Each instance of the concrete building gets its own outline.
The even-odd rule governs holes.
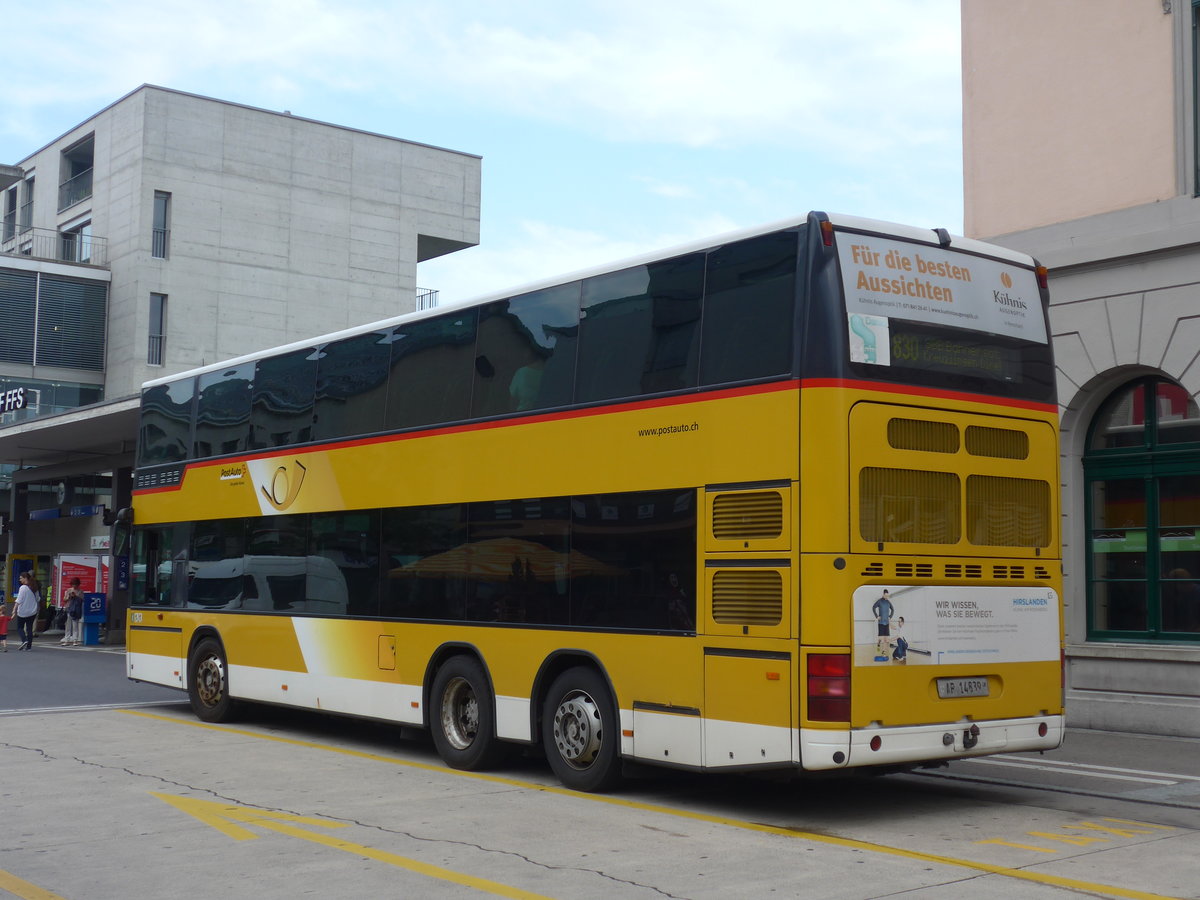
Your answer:
[[[103,534],[102,509],[128,505],[139,387],[143,381],[290,341],[392,316],[415,308],[417,263],[479,243],[480,157],[145,84],[20,161],[0,166],[0,306],[7,326],[0,338],[0,456],[12,489],[1,491],[8,553],[48,558],[62,552],[88,552]]]
[[[1068,715],[1073,724],[1092,728],[1200,737],[1200,314],[1200,130],[1195,0],[1009,0],[962,0],[965,232],[1030,253],[1048,266],[1062,419]]]

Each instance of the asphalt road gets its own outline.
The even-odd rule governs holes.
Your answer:
[[[31,651],[19,651],[20,642],[10,636],[7,653],[0,653],[0,681],[5,687],[0,693],[0,712],[78,708],[100,705],[120,705],[186,699],[180,692],[158,686],[130,682],[125,676],[124,647],[63,647],[58,643],[63,635],[59,633],[36,637]]]
[[[581,795],[559,787],[542,758],[518,755],[492,773],[464,773],[443,768],[426,737],[385,725],[254,706],[237,724],[213,726],[195,720],[182,693],[125,682],[123,656],[112,649],[61,648],[49,643],[28,652],[0,654],[9,690],[0,693],[0,745],[6,778],[0,779],[0,894],[38,900],[124,900],[198,893],[235,898],[357,897],[690,898],[794,897],[849,900],[897,896],[930,900],[967,895],[977,898],[1127,897],[1140,899],[1200,898],[1200,741],[1072,731],[1063,751],[964,762],[921,774],[790,780],[642,771],[614,795]]]

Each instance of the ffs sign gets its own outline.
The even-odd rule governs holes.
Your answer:
[[[26,408],[26,401],[25,388],[21,387],[4,391],[0,396],[0,413],[6,413]]]

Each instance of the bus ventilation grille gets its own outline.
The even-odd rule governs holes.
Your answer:
[[[1049,580],[1052,574],[1046,566],[1036,565],[1031,568],[1021,565],[994,564],[990,568],[979,564],[948,563],[941,566],[939,578],[951,580],[974,580],[986,578],[993,580],[1024,580],[1031,578],[1038,580]],[[936,564],[897,562],[890,566],[890,577],[897,579],[933,579],[938,573]],[[862,570],[862,576],[879,579],[889,574],[888,568],[881,562],[872,562]]]
[[[977,426],[966,427],[965,442],[968,453],[977,456],[1007,459],[1027,459],[1030,451],[1029,438],[1026,433],[1009,429]]]
[[[782,578],[778,571],[741,569],[737,570],[719,570],[714,573],[712,592],[713,619],[718,623],[736,625],[777,625],[782,621],[783,599]]]
[[[781,493],[773,491],[718,494],[713,501],[713,537],[724,540],[740,540],[774,538],[779,537],[783,529],[783,502]]]

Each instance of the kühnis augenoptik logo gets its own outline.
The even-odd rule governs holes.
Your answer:
[[[1022,315],[1029,309],[1029,303],[1019,292],[1014,290],[1014,281],[1008,271],[1000,272],[1000,287],[992,287],[992,298],[994,303],[1002,307],[1002,312],[1012,315]]]

